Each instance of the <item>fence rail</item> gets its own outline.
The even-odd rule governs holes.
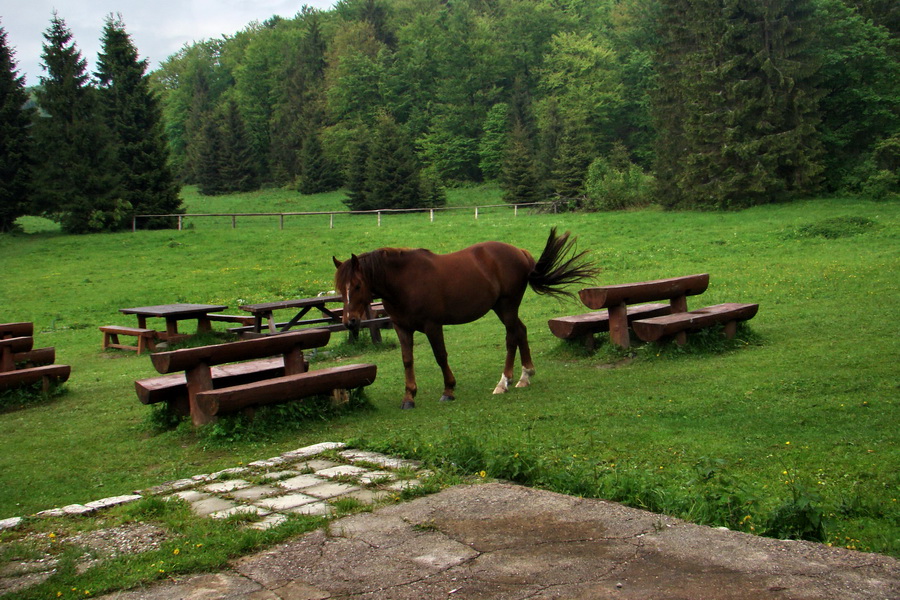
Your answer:
[[[519,208],[530,208],[547,207],[555,213],[557,208],[557,202],[540,202],[513,204],[498,204],[478,206],[401,209],[383,209],[363,211],[318,211],[296,212],[264,212],[242,213],[198,213],[176,214],[149,214],[133,216],[132,231],[137,232],[138,219],[163,218],[177,218],[178,225],[177,229],[182,231],[185,218],[223,217],[230,217],[232,221],[232,228],[237,228],[237,217],[279,217],[280,229],[284,228],[285,217],[323,216],[328,215],[330,219],[329,227],[334,229],[334,216],[357,215],[376,215],[380,227],[383,214],[420,213],[429,213],[430,222],[434,221],[435,212],[460,211],[474,211],[474,219],[479,219],[479,210],[494,208],[507,208],[513,210],[514,216],[518,216]]]

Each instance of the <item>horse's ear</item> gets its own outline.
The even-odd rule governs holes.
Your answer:
[[[333,261],[336,268],[340,268],[340,267],[343,263],[335,257],[333,255]]]
[[[356,254],[351,254],[351,264],[354,269],[355,270],[359,268],[359,260]]]

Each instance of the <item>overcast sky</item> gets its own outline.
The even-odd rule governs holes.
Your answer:
[[[45,72],[41,67],[43,34],[48,29],[54,8],[71,31],[77,47],[88,62],[90,73],[94,71],[105,19],[110,13],[121,13],[126,27],[141,57],[149,59],[149,70],[155,70],[160,63],[185,45],[197,41],[234,34],[254,20],[263,21],[275,15],[287,18],[295,16],[304,4],[321,9],[330,9],[335,0],[307,0],[295,1],[271,0],[0,0],[0,26],[7,32],[7,43],[14,51],[19,74],[26,76],[26,85],[36,85]]]

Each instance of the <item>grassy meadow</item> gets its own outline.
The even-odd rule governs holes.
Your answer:
[[[25,219],[26,235],[0,236],[2,321],[35,321],[36,346],[56,346],[57,362],[73,365],[72,376],[61,395],[23,407],[8,396],[0,418],[0,519],[121,494],[171,480],[233,466],[320,441],[343,441],[426,461],[437,469],[475,477],[498,477],[568,493],[603,497],[701,522],[775,536],[798,535],[856,549],[900,556],[900,392],[898,385],[900,282],[900,205],[845,198],[825,198],[727,213],[643,211],[587,214],[542,214],[504,209],[440,212],[431,223],[427,214],[374,216],[337,216],[331,229],[328,216],[288,217],[282,230],[276,217],[226,219],[186,219],[186,229],[67,237],[38,219]],[[395,335],[387,331],[385,348],[347,344],[339,333],[316,361],[376,362],[379,379],[367,389],[365,406],[325,418],[308,418],[293,426],[225,422],[216,432],[196,432],[186,425],[161,430],[152,409],[137,402],[132,381],[156,374],[148,357],[121,351],[101,351],[100,324],[136,325],[118,308],[177,302],[237,305],[313,295],[333,289],[333,254],[341,258],[383,246],[425,247],[445,253],[485,239],[503,240],[539,254],[551,226],[572,231],[604,269],[597,283],[618,283],[710,272],[709,291],[687,301],[691,308],[723,302],[758,302],[761,310],[732,343],[723,344],[715,335],[695,335],[684,350],[669,344],[640,346],[627,353],[601,343],[593,355],[553,337],[545,324],[550,317],[587,311],[577,300],[559,301],[527,292],[522,309],[538,371],[531,387],[493,397],[503,360],[504,329],[494,316],[445,330],[451,365],[458,379],[457,402],[440,404],[441,378],[423,335],[417,336],[418,403],[415,411],[399,411],[404,377]],[[209,199],[184,190],[188,212],[261,212],[341,210],[340,193],[305,198],[281,190]],[[451,205],[497,204],[500,195],[491,187],[451,190]]]

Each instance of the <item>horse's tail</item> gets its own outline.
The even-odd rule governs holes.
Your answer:
[[[551,230],[544,249],[533,270],[529,276],[529,284],[536,293],[558,296],[575,296],[572,292],[564,290],[561,286],[584,281],[593,278],[600,272],[600,268],[586,258],[588,251],[575,252],[575,238],[570,239],[569,231],[559,237],[554,226]]]

